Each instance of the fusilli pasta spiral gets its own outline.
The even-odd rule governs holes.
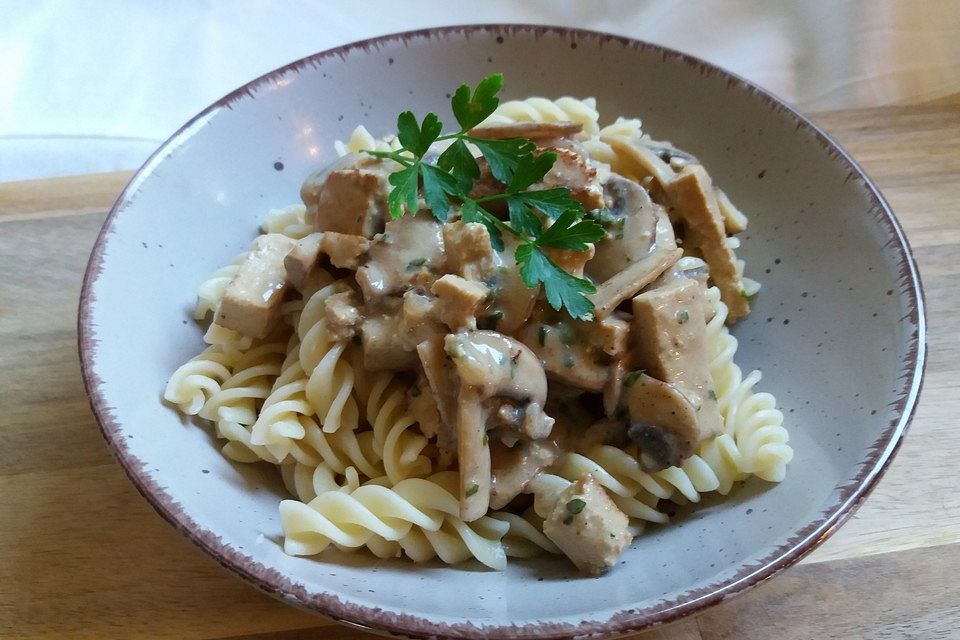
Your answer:
[[[505,568],[506,556],[499,538],[492,540],[459,519],[459,503],[454,491],[458,481],[456,472],[442,472],[428,479],[408,478],[389,488],[373,483],[366,484],[351,492],[326,491],[307,503],[291,500],[281,501],[280,512],[285,537],[284,549],[292,555],[315,555],[332,544],[345,548],[365,547],[373,541],[374,550],[384,553],[389,545],[383,545],[381,541],[396,542],[416,560],[437,554],[446,561],[463,561],[463,549],[488,566],[497,569]],[[481,525],[496,527],[503,535],[509,527],[486,522]],[[411,534],[416,526],[422,536]]]
[[[300,338],[299,363],[308,378],[303,391],[317,415],[324,432],[331,433],[343,428],[352,430],[358,427],[359,411],[355,399],[352,395],[354,372],[349,360],[344,355],[349,343],[345,340],[333,342],[328,333],[324,316],[324,301],[332,295],[349,290],[349,286],[340,282],[334,282],[320,289],[309,298],[300,315],[296,331]]]
[[[598,122],[599,116],[594,98],[579,99],[571,97],[563,97],[553,100],[541,97],[531,97],[523,100],[514,100],[501,103],[490,117],[484,121],[483,125],[502,124],[516,122],[547,122],[570,121],[583,125],[583,134],[590,136],[599,132]]]
[[[301,204],[295,204],[282,209],[271,209],[267,214],[261,224],[261,231],[266,234],[273,233],[279,233],[295,239],[303,238],[314,231],[312,223],[306,220],[306,207]]]
[[[220,390],[222,384],[231,375],[231,369],[241,354],[237,352],[224,352],[220,347],[211,346],[178,368],[170,378],[164,392],[164,399],[177,405],[181,412],[188,415],[195,415],[199,413],[209,398]]]

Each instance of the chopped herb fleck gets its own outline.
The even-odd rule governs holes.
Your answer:
[[[685,324],[689,319],[689,315],[688,311],[684,309],[678,312],[677,316],[677,320],[679,324]]]
[[[628,388],[633,386],[641,375],[644,373],[644,370],[638,370],[632,371],[626,374],[623,381],[623,385]]]
[[[575,498],[566,503],[566,508],[569,513],[574,515],[578,514],[582,512],[586,504],[584,500],[580,498]]]
[[[609,536],[611,539],[615,539],[616,537],[616,535],[610,531]]]
[[[482,437],[482,445],[487,446],[489,442],[489,438],[487,433],[484,433]]]
[[[420,396],[422,391],[417,383],[414,383],[410,389],[410,393],[411,397],[416,397]]]
[[[573,356],[569,352],[565,352],[562,356],[562,363],[565,368],[571,368],[575,365],[575,361]]]
[[[544,347],[548,331],[548,327],[541,325],[538,330],[538,341],[540,345]]]
[[[709,395],[710,399],[716,401],[718,398],[716,393],[715,390],[711,389],[708,392],[708,397]]]
[[[407,271],[411,271],[421,267],[425,265],[427,261],[425,257],[420,257],[410,261],[407,266]]]
[[[470,497],[477,493],[479,489],[479,485],[475,483],[470,486],[470,488],[466,491],[465,495],[466,497]]]
[[[559,332],[561,343],[568,346],[575,344],[576,340],[576,334],[573,328],[569,324],[562,322],[556,326]]]

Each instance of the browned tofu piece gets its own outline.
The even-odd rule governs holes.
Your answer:
[[[632,540],[632,536],[628,530],[629,519],[614,503],[600,484],[588,473],[559,493],[553,507],[544,522],[543,531],[581,571],[590,575],[598,575],[615,564]]]
[[[630,325],[624,314],[615,311],[612,315],[589,323],[580,323],[584,326],[582,330],[586,333],[590,344],[600,349],[605,353],[613,357],[619,357],[627,352]]]
[[[259,237],[254,241],[246,258],[227,287],[216,314],[215,323],[226,328],[234,330],[246,336],[258,338],[266,336],[279,319],[281,305],[287,285],[284,258],[294,248],[295,240],[281,234],[268,234]]]
[[[371,238],[382,230],[387,219],[387,200],[390,190],[387,171],[375,168],[354,168],[330,171],[322,182],[307,190],[307,184],[301,192],[308,214],[313,216],[315,228],[319,231],[332,231]]]
[[[348,340],[354,336],[357,328],[363,318],[359,307],[361,303],[357,294],[352,290],[331,295],[323,301],[327,332],[330,339],[334,341]]]
[[[675,278],[666,284],[641,293],[633,298],[634,369],[644,369],[654,378],[676,386],[697,410],[700,440],[722,432],[722,421],[709,373],[709,355],[706,334],[707,308],[701,285],[695,280],[688,278]]]
[[[320,251],[328,256],[331,264],[335,267],[356,270],[360,265],[370,246],[370,240],[362,236],[335,232],[325,233],[319,247]]]
[[[565,271],[576,277],[580,278],[584,278],[584,268],[588,261],[594,257],[595,253],[595,245],[589,244],[587,250],[581,251],[567,249],[547,248],[543,251],[553,263]]]
[[[323,234],[318,231],[299,240],[285,257],[283,263],[286,271],[287,281],[298,290],[302,290],[303,286],[316,266],[320,255],[320,247]]]
[[[543,181],[532,186],[530,190],[545,190],[560,187],[569,188],[571,197],[582,203],[586,211],[604,208],[603,189],[597,177],[597,170],[588,164],[583,156],[569,148],[549,148],[544,150],[558,154],[553,166],[545,176]]]
[[[442,230],[449,270],[469,280],[483,280],[488,278],[493,274],[495,259],[488,230],[483,224],[475,222],[471,223],[456,221],[443,226]]]
[[[489,290],[480,283],[468,280],[452,274],[447,274],[438,279],[431,287],[431,291],[437,298],[437,312],[441,321],[445,323],[452,331],[467,329],[471,330],[476,329],[476,314],[480,306],[487,297]]]
[[[683,245],[686,251],[694,250],[699,253],[708,265],[710,279],[720,290],[722,299],[729,311],[728,321],[733,321],[748,314],[750,310],[748,302],[743,295],[743,288],[735,254],[727,244],[725,221],[720,209],[711,179],[701,165],[687,165],[666,188],[668,196],[673,206],[673,214],[683,222],[685,231]]]

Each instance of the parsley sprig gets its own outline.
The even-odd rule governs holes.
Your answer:
[[[555,152],[536,153],[534,142],[522,138],[489,140],[470,136],[469,131],[485,120],[497,108],[503,83],[502,73],[483,78],[473,90],[466,84],[460,86],[451,98],[452,110],[460,128],[454,133],[443,134],[443,125],[435,113],[428,113],[420,122],[411,111],[402,112],[397,119],[397,136],[402,149],[394,151],[366,151],[372,155],[397,162],[402,167],[389,176],[391,191],[387,200],[390,213],[395,220],[408,212],[417,212],[419,193],[440,222],[447,222],[455,202],[459,202],[461,219],[466,222],[478,222],[487,226],[494,249],[503,250],[503,233],[510,234],[520,240],[514,255],[524,282],[530,289],[542,284],[549,304],[556,310],[564,306],[573,318],[591,319],[594,305],[586,296],[597,291],[591,282],[568,273],[550,259],[543,249],[583,251],[604,236],[604,228],[592,219],[585,219],[583,206],[563,187],[535,190],[529,188],[542,181],[557,159]],[[474,183],[481,176],[480,167],[466,143],[474,144],[486,161],[493,177],[504,186],[504,192],[475,198],[470,196]],[[508,216],[505,221],[491,213],[486,205],[499,199],[506,202]],[[453,141],[435,160],[428,152],[433,142]],[[553,222],[548,227],[543,217]]]

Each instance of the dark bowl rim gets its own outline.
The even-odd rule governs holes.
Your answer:
[[[542,640],[576,637],[608,638],[660,626],[705,609],[760,584],[797,562],[821,544],[856,511],[882,476],[898,450],[915,411],[922,384],[926,357],[926,324],[923,286],[912,251],[900,224],[877,187],[847,152],[818,126],[777,97],[744,78],[690,55],[653,43],[591,30],[533,24],[473,24],[429,28],[379,36],[318,52],[264,74],[221,98],[192,118],[165,141],[136,172],[113,205],[94,244],[83,281],[78,314],[78,342],[83,380],[92,410],[105,440],[135,487],[166,521],[223,566],[267,593],[290,604],[364,630],[422,638],[534,638]],[[699,69],[703,74],[720,75],[730,84],[757,95],[770,109],[782,111],[815,136],[822,148],[845,163],[849,170],[848,179],[859,181],[868,190],[878,221],[899,253],[900,281],[898,297],[907,299],[914,328],[901,372],[901,384],[893,409],[895,416],[868,450],[853,481],[838,489],[839,498],[817,518],[755,564],[741,566],[733,577],[641,610],[624,609],[607,620],[585,620],[578,624],[542,622],[522,625],[480,626],[468,621],[450,624],[343,601],[334,594],[309,592],[278,572],[225,545],[216,534],[195,523],[148,473],[145,463],[131,454],[122,436],[122,427],[105,400],[94,362],[98,341],[93,323],[94,285],[103,269],[103,252],[116,217],[126,208],[143,183],[167,155],[191,137],[210,116],[240,100],[254,97],[254,91],[262,84],[331,57],[343,57],[353,51],[419,38],[467,37],[477,33],[501,36],[518,34],[568,39],[573,47],[578,40],[597,40],[602,44],[613,43],[639,51],[654,51]]]

